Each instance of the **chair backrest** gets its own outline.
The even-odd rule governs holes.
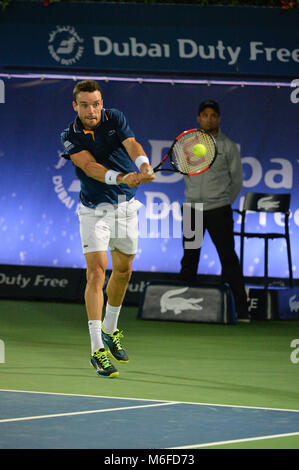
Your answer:
[[[256,193],[251,192],[247,192],[244,199],[243,210],[247,211],[249,210],[259,212],[275,212],[288,213],[290,205],[290,194]]]

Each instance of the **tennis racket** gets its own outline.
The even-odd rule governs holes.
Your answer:
[[[217,154],[217,149],[216,142],[213,136],[204,130],[195,129],[185,131],[176,137],[168,152],[157,166],[150,171],[150,174],[160,171],[169,171],[178,172],[184,175],[197,175],[207,170],[215,161]],[[169,156],[172,168],[160,168]]]

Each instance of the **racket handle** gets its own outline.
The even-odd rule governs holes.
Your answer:
[[[148,171],[148,175],[152,175],[154,172],[154,170],[152,169]]]

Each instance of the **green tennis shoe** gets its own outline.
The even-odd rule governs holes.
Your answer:
[[[105,349],[97,349],[90,358],[90,362],[92,366],[96,369],[96,373],[101,377],[105,378],[108,377],[112,378],[116,377],[120,374],[119,373],[116,368],[112,365]]]
[[[121,363],[128,363],[129,361],[128,355],[121,345],[120,339],[123,338],[123,334],[118,329],[116,330],[111,334],[106,333],[102,326],[102,336],[103,342],[109,353],[115,360]]]

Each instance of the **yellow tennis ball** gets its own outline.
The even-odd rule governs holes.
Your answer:
[[[202,144],[197,144],[193,146],[192,151],[195,155],[201,157],[205,155],[207,151],[207,148]]]

